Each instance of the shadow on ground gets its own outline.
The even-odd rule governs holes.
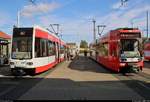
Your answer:
[[[88,57],[82,56],[78,56],[80,57],[75,57],[71,63],[69,64],[68,68],[75,70],[84,71],[94,72],[99,73],[115,73],[109,70],[103,66],[97,63]]]
[[[109,99],[113,100],[111,99],[131,100],[131,99],[135,100],[139,100],[142,99],[134,94],[136,93],[132,93],[135,91],[145,99],[150,99],[149,94],[150,96],[150,91],[149,91],[145,89],[137,83],[144,83],[139,81],[134,81],[128,80],[124,81],[123,80],[121,84],[120,81],[96,81],[78,82],[67,79],[55,78],[49,78],[45,79],[41,78],[25,78],[21,77],[19,78],[0,78],[0,100],[15,100],[19,99],[24,100],[32,100],[30,99],[37,100],[63,100],[88,100],[93,99],[91,100],[100,99],[105,99],[105,100]],[[122,86],[122,83],[123,83],[134,90],[134,91],[132,91]]]
[[[11,71],[9,65],[2,65],[4,66],[0,66],[0,75],[9,76],[11,75]]]
[[[26,100],[32,100],[30,99],[37,100],[91,100],[89,99],[96,100],[94,99],[105,100],[110,99],[110,100],[114,99],[121,100],[133,100],[150,99],[150,93],[149,89],[150,87],[150,83],[146,83],[142,81],[134,80],[128,80],[108,81],[109,80],[103,81],[74,81],[69,79],[57,78],[47,78],[41,77],[43,78],[33,77],[11,77],[3,78],[5,77],[0,77],[0,101],[3,100],[19,100],[17,99]],[[101,66],[95,62],[88,58],[81,55],[78,59],[77,57],[70,63],[69,68],[70,68],[74,70],[87,71],[99,73],[110,73],[110,71],[105,69]],[[135,92],[139,94],[139,95],[143,97],[144,98],[141,98],[134,93]],[[4,74],[7,72],[3,73]],[[122,76],[117,76],[120,77]]]

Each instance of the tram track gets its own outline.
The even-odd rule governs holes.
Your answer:
[[[116,74],[111,74],[114,76],[120,80],[120,81],[133,90],[140,95],[145,99],[150,99],[150,80],[148,75],[143,75],[146,73],[141,72],[139,73],[134,73],[126,75],[120,74],[122,73]]]
[[[150,75],[146,73],[142,72],[139,72],[138,75],[148,79],[150,80]]]

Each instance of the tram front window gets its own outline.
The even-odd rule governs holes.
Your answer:
[[[120,51],[121,55],[121,56],[129,58],[140,57],[139,48],[139,41],[135,39],[122,39],[121,42],[121,53]]]
[[[15,59],[31,59],[32,45],[31,47],[32,43],[32,39],[31,38],[23,37],[21,38],[15,38],[13,39],[12,52],[12,58]]]
[[[26,59],[31,59],[32,57],[32,30],[28,29],[16,29],[15,31],[14,29],[12,44],[12,55],[11,53],[12,59],[23,59],[21,60]]]

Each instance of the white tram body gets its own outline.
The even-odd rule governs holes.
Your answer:
[[[54,34],[52,34],[48,31],[38,26],[33,26],[35,27],[27,28],[14,28],[13,31],[11,49],[10,67],[12,71],[13,72],[17,70],[21,70],[27,73],[34,73],[34,74],[43,72],[48,70],[60,62],[64,60],[64,57],[66,45],[64,41],[63,41],[58,37]]]

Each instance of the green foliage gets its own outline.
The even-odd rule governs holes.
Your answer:
[[[80,48],[88,48],[88,44],[85,40],[81,40],[80,44]]]

